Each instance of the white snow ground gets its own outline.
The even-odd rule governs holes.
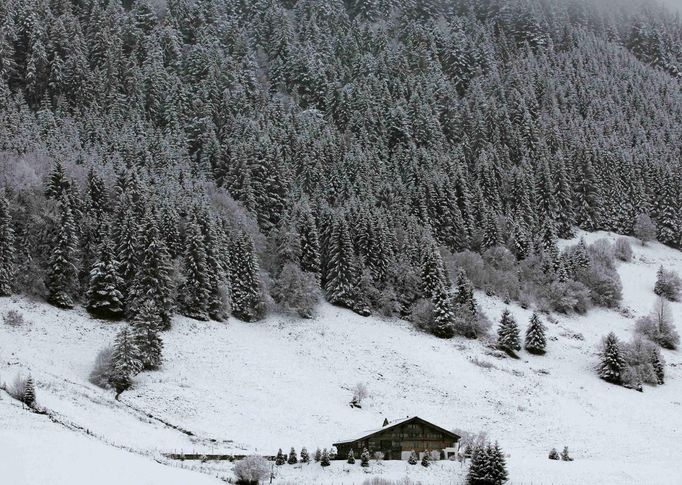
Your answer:
[[[652,291],[659,265],[682,272],[682,253],[658,244],[643,247],[633,240],[635,261],[618,266],[624,286],[623,306],[630,309],[630,314],[593,308],[586,316],[556,316],[557,324],[547,322],[549,341],[547,356],[533,356],[522,351],[520,360],[498,357],[480,342],[457,339],[443,341],[417,331],[407,322],[367,318],[324,304],[312,322],[274,315],[265,322],[198,322],[179,317],[165,337],[165,364],[160,371],[138,375],[134,389],[121,395],[121,402],[86,381],[97,350],[111,341],[120,325],[90,319],[83,310],[62,311],[21,298],[0,300],[0,314],[10,309],[20,310],[29,323],[19,329],[0,324],[0,381],[11,383],[18,372],[32,373],[37,382],[38,401],[71,429],[21,410],[0,392],[0,454],[3,474],[12,485],[55,483],[88,483],[89,472],[127,484],[170,483],[222,483],[213,477],[232,477],[229,463],[203,465],[185,462],[195,473],[157,464],[163,452],[238,453],[258,452],[266,454],[306,446],[310,452],[357,432],[378,427],[384,421],[415,414],[446,428],[486,432],[506,450],[512,484],[682,484],[682,353],[665,351],[667,381],[664,386],[646,387],[643,394],[599,381],[593,371],[598,341],[611,330],[629,341],[636,317],[649,312],[656,298]],[[317,465],[280,467],[275,483],[357,483],[374,474],[397,480],[407,475],[428,484],[461,483],[467,467],[443,461],[428,469],[399,462],[372,464],[370,476],[359,467],[335,461],[327,470]],[[365,382],[370,393],[361,410],[348,407],[354,385]],[[496,323],[505,304],[479,294],[479,301],[490,318]],[[548,450],[568,445],[575,462],[566,463],[547,460]],[[512,304],[508,306],[524,330],[531,312]],[[588,242],[615,234],[583,234]],[[672,304],[679,332],[681,304]],[[125,479],[104,470],[125,469]],[[89,430],[90,436],[72,429],[76,426]],[[169,425],[192,431],[191,437]]]

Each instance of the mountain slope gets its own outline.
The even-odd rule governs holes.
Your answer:
[[[323,304],[316,319],[307,321],[274,316],[259,324],[232,320],[225,324],[176,318],[170,331],[165,333],[165,363],[160,371],[138,375],[134,389],[121,395],[121,402],[86,381],[97,348],[111,341],[119,325],[90,319],[82,312],[64,312],[22,299],[2,300],[3,309],[19,309],[30,323],[19,329],[0,326],[0,375],[8,382],[16,371],[30,371],[38,383],[38,401],[63,419],[78,424],[109,443],[126,446],[151,456],[170,451],[275,453],[278,448],[329,447],[333,441],[405,415],[418,415],[450,429],[487,432],[508,452],[512,483],[583,483],[674,483],[682,470],[678,461],[682,428],[682,358],[679,352],[663,352],[668,364],[666,384],[640,393],[600,381],[593,370],[599,338],[612,330],[625,341],[630,339],[636,316],[648,313],[655,299],[652,289],[659,264],[682,271],[682,253],[657,244],[645,248],[633,241],[634,261],[618,265],[624,288],[624,305],[630,308],[631,315],[596,308],[584,316],[557,317],[557,323],[547,323],[549,342],[547,356],[533,356],[521,351],[521,360],[500,357],[483,343],[461,339],[440,340],[418,331],[404,321],[360,317],[348,311]],[[291,480],[314,480],[318,465],[299,470],[284,466],[280,475]],[[548,461],[548,449],[568,445],[576,461],[568,464]],[[359,382],[366,383],[370,395],[359,409],[350,408],[351,389]],[[477,296],[489,318],[497,320],[505,304],[481,294]],[[530,311],[509,305],[524,330]],[[404,471],[402,465],[389,463],[381,470],[398,479]],[[444,473],[457,478],[457,464],[419,473]],[[326,478],[343,479],[342,464],[335,463]],[[229,477],[229,467],[209,465],[205,469]],[[194,436],[185,435],[167,424],[191,431]],[[584,234],[588,242],[606,234]],[[488,369],[475,361],[493,364]]]

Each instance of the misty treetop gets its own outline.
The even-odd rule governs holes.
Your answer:
[[[631,234],[649,217],[661,243],[682,246],[682,138],[682,95],[680,85],[682,23],[661,7],[617,0],[453,0],[261,0],[250,2],[231,0],[0,0],[0,243],[0,293],[21,292],[41,295],[61,308],[83,303],[97,316],[159,319],[165,329],[175,311],[194,318],[223,320],[230,314],[255,321],[277,306],[309,317],[318,294],[358,312],[408,316],[440,336],[477,335],[491,323],[482,321],[465,283],[478,276],[462,269],[480,252],[489,273],[511,275],[514,264],[544,300],[581,302],[561,311],[581,311],[588,300],[609,306],[620,298],[611,267],[600,262],[597,250],[559,254],[555,239],[572,235],[575,227]],[[507,281],[503,296],[523,299],[528,283]],[[451,282],[460,272],[458,291]]]

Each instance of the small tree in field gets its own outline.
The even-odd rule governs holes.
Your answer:
[[[362,453],[361,456],[361,466],[364,467],[368,467],[369,465],[370,456],[369,451],[365,448]]]
[[[567,446],[565,446],[561,454],[561,460],[564,461],[573,461],[573,457],[572,459],[569,455],[569,451]]]
[[[418,461],[418,456],[415,450],[412,450],[410,456],[408,460],[408,463],[411,465],[416,465]]]
[[[287,463],[291,465],[298,463],[298,459],[294,448],[292,447],[290,450],[290,452],[288,458]]]
[[[680,337],[674,325],[669,303],[662,298],[659,298],[652,313],[639,319],[636,323],[635,331],[664,348],[671,350],[675,350],[680,343]]]
[[[351,449],[348,454],[347,461],[348,464],[355,464],[355,459],[353,450]]]
[[[430,452],[427,450],[425,450],[421,461],[421,465],[424,467],[428,467],[430,464]]]
[[[678,274],[674,271],[664,269],[662,265],[657,272],[657,280],[654,289],[654,293],[671,301],[679,301],[682,287],[682,282]]]
[[[310,459],[309,454],[306,447],[302,447],[300,455],[302,464],[303,463],[309,463]]]
[[[604,340],[602,345],[602,349],[600,353],[600,361],[597,368],[598,373],[601,378],[611,383],[618,384],[622,384],[622,374],[626,364],[620,348],[620,342],[612,331]]]
[[[320,466],[325,467],[330,466],[330,459],[329,454],[326,448],[322,451],[320,462]]]
[[[115,341],[111,364],[110,383],[116,391],[117,396],[130,387],[133,376],[142,370],[143,364],[140,358],[139,351],[132,335],[128,328],[124,328],[119,333]]]
[[[280,448],[276,456],[275,463],[278,466],[284,465],[286,463],[286,459],[281,448]]]
[[[34,382],[30,374],[25,384],[22,402],[27,406],[31,408],[35,407],[36,401],[36,394]]]
[[[515,351],[521,350],[519,335],[519,329],[516,322],[509,311],[510,310],[505,310],[502,315],[499,328],[498,329],[498,335],[497,344],[499,348],[513,355]]]
[[[549,459],[552,460],[560,460],[560,456],[558,452],[555,448],[552,448],[549,454]]]
[[[315,462],[319,462],[320,461],[322,456],[322,452],[320,448],[318,447],[315,452],[314,457]]]
[[[248,456],[236,463],[233,471],[238,480],[239,484],[257,485],[267,479],[270,475],[270,467],[267,461],[264,457],[257,455],[251,455],[253,456]]]
[[[648,242],[656,239],[657,231],[657,226],[650,217],[646,214],[640,214],[636,217],[633,229],[635,235],[642,243],[643,246]]]
[[[540,355],[545,353],[546,345],[545,329],[540,320],[537,314],[533,313],[530,320],[526,333],[525,340],[525,349],[531,353]]]

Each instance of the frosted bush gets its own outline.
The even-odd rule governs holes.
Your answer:
[[[679,301],[682,283],[678,274],[672,270],[666,270],[661,266],[657,273],[657,280],[654,289],[654,293],[671,301]]]
[[[368,397],[368,391],[367,386],[363,383],[358,383],[353,389],[353,395],[352,402],[359,404],[366,398]]]
[[[248,485],[256,485],[261,481],[266,480],[270,474],[270,466],[265,458],[259,455],[249,455],[235,464],[233,471],[237,479],[237,484]]]
[[[646,214],[640,214],[636,217],[633,229],[635,235],[642,243],[644,246],[648,242],[656,239],[657,229],[656,225],[650,217]]]
[[[616,258],[621,261],[628,262],[632,261],[633,253],[629,241],[625,238],[620,238],[616,240],[614,247],[614,253]]]
[[[676,349],[680,341],[680,337],[674,326],[672,315],[668,302],[662,298],[659,298],[651,314],[639,319],[636,324],[635,331],[639,334],[660,345],[661,347],[672,350]]]
[[[113,348],[112,346],[107,346],[100,350],[97,355],[95,361],[94,366],[89,376],[89,380],[92,384],[105,389],[110,387],[109,380],[110,381],[112,360]]]
[[[16,327],[23,326],[25,322],[23,315],[18,311],[14,310],[10,310],[4,314],[3,319],[4,323],[9,326]]]

